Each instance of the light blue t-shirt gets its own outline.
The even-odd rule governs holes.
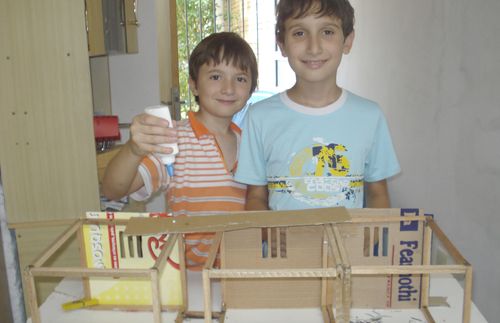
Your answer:
[[[300,105],[290,100],[285,92],[279,93],[252,106],[247,112],[239,155],[238,167],[235,177],[237,181],[251,185],[268,185],[269,193],[269,205],[272,210],[299,209],[340,206],[351,208],[363,208],[364,182],[373,182],[385,179],[399,173],[400,167],[393,146],[385,117],[377,104],[343,89],[341,97],[335,102],[323,108],[312,108]]]

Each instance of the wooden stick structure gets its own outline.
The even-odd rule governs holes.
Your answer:
[[[324,320],[328,320],[332,317],[330,309],[331,309],[333,305],[333,301],[330,296],[328,292],[328,284],[331,282],[325,277],[321,279],[321,308]],[[322,253],[322,269],[326,269],[329,265],[329,257],[328,238],[325,231],[323,236]]]
[[[39,309],[36,281],[36,277],[78,277],[83,279],[93,277],[107,277],[111,279],[122,278],[136,278],[151,282],[152,302],[150,308],[153,313],[153,323],[161,323],[161,318],[162,306],[160,302],[161,294],[159,279],[165,267],[166,261],[171,254],[176,242],[179,240],[179,234],[173,234],[169,235],[168,239],[157,260],[151,268],[137,269],[130,268],[110,269],[78,267],[51,267],[46,264],[70,238],[76,235],[78,239],[82,239],[81,233],[83,225],[90,224],[97,224],[101,225],[110,224],[126,224],[126,220],[95,220],[79,219],[71,224],[69,228],[62,233],[32,264],[26,267],[23,276],[27,289],[26,291],[32,320],[32,323],[50,323],[48,322],[42,322]],[[113,305],[99,305],[99,308],[106,309],[112,309]],[[174,307],[166,309],[173,310],[178,310],[181,308]],[[185,295],[186,286],[184,281],[183,291]],[[185,270],[185,265],[181,264],[181,270]],[[183,260],[183,254],[180,259]],[[181,275],[185,279],[185,275]]]
[[[428,299],[429,299],[430,275],[424,274],[422,278],[422,307],[426,309],[429,305]],[[423,241],[424,245],[431,245],[432,230],[426,221],[424,224],[424,234]],[[423,262],[422,260],[423,265],[431,265],[431,252],[430,248],[424,248],[423,253]]]
[[[150,282],[152,303],[149,307],[153,314],[153,323],[162,323],[162,311],[166,308],[161,303],[162,289],[160,281],[168,260],[177,243],[181,276],[182,305],[166,310],[178,310],[175,322],[180,323],[189,318],[204,318],[206,323],[216,320],[224,323],[226,309],[239,308],[248,303],[249,308],[256,308],[281,296],[286,297],[268,305],[272,308],[282,307],[318,307],[322,314],[324,322],[349,323],[351,307],[357,302],[356,288],[363,284],[356,285],[358,280],[379,278],[384,282],[396,277],[405,280],[418,279],[420,301],[417,306],[429,323],[435,321],[429,308],[429,288],[432,274],[464,274],[464,289],[462,315],[462,323],[470,323],[472,287],[472,268],[431,217],[410,214],[399,217],[399,209],[373,210],[335,210],[330,217],[327,209],[322,209],[315,215],[314,210],[307,211],[301,210],[296,218],[293,211],[267,212],[250,213],[250,218],[245,220],[244,213],[216,217],[210,228],[216,228],[215,234],[202,275],[204,311],[189,311],[185,268],[183,233],[196,232],[206,232],[207,217],[191,217],[175,221],[170,218],[163,224],[159,218],[152,218],[153,225],[144,218],[133,218],[132,223],[127,220],[81,219],[72,223],[23,273],[33,323],[45,323],[40,316],[36,282],[37,277],[78,277],[85,279],[97,277],[120,278],[135,278]],[[81,240],[83,225],[95,225],[127,225],[130,234],[148,234],[148,230],[156,230],[159,223],[168,237],[153,265],[149,268],[121,268],[109,269],[78,267],[55,267],[45,265],[74,234]],[[382,256],[387,257],[387,236],[394,230],[404,228],[397,233],[403,236],[408,228],[416,228],[416,241],[404,241],[408,248],[399,252],[407,256],[404,261],[388,264],[382,262]],[[431,263],[431,243],[433,238],[438,240],[453,259],[454,264],[436,265]],[[221,312],[212,312],[212,279],[219,279],[222,285]],[[254,298],[241,302],[234,296],[249,295]],[[219,252],[221,260],[221,267],[214,266]],[[293,285],[293,289],[283,291],[281,287]],[[261,288],[267,288],[268,294],[262,293]],[[265,300],[260,299],[259,292],[265,295]],[[376,261],[364,263],[369,258]],[[299,296],[296,290],[304,291]]]
[[[161,296],[160,292],[158,276],[158,272],[156,268],[152,268],[150,271],[151,278],[152,296],[152,306],[154,323],[161,323],[161,306],[160,302]]]
[[[465,274],[465,281],[462,323],[470,323],[471,294],[472,282],[472,268],[439,228],[432,218],[427,216],[404,216],[404,222],[417,222],[423,225],[422,252],[422,263],[409,265],[374,265],[352,264],[349,259],[349,249],[342,237],[344,223],[348,223],[352,225],[397,224],[402,223],[402,218],[393,216],[373,216],[362,214],[343,223],[330,223],[325,226],[323,242],[327,246],[328,262],[322,257],[321,268],[288,268],[272,269],[244,267],[240,268],[214,268],[210,265],[206,266],[203,273],[205,305],[211,307],[211,300],[210,279],[216,278],[224,280],[241,279],[256,280],[254,279],[317,278],[321,279],[320,299],[319,306],[325,322],[348,323],[350,319],[350,309],[352,302],[352,281],[358,277],[367,276],[416,276],[422,278],[422,286],[421,295],[423,299],[419,307],[423,314],[430,323],[435,321],[429,309],[429,293],[430,275],[435,274]],[[445,265],[431,265],[431,240],[433,235],[442,243],[453,258],[457,264]],[[340,290],[336,291],[339,304],[335,308],[335,314],[332,310],[332,305],[326,299],[324,285],[327,278],[336,280]],[[212,322],[212,317],[210,309],[205,307],[205,322]],[[325,256],[324,245],[321,254]],[[229,231],[222,233],[224,241],[224,235]],[[274,223],[275,228],[280,226]],[[223,245],[220,250],[225,250]]]
[[[208,258],[205,265],[203,269],[202,276],[204,296],[204,313],[205,321],[212,322],[212,309],[211,294],[211,290],[210,281],[207,269],[213,267],[216,259],[217,254],[217,250],[219,249],[222,238],[222,232],[217,232],[213,240],[213,242],[209,251]]]
[[[331,236],[324,232],[322,246],[321,259],[321,266],[318,268],[266,268],[258,269],[254,268],[238,269],[226,269],[222,268],[218,269],[213,267],[213,259],[219,247],[220,242],[223,238],[224,232],[218,232],[217,244],[212,245],[208,261],[203,271],[203,281],[205,305],[205,323],[212,322],[210,280],[214,278],[229,280],[234,279],[260,279],[264,280],[269,279],[296,279],[305,278],[320,279],[321,283],[320,292],[321,303],[319,307],[323,315],[325,322],[335,322],[340,323],[344,322],[343,318],[336,319],[332,309],[332,304],[328,302],[326,291],[327,291],[325,279],[340,279],[340,273],[337,268],[341,259],[340,252],[337,248],[337,244],[333,241]],[[349,313],[348,307],[342,312]],[[336,255],[333,260],[329,255]],[[329,267],[328,264],[334,264]],[[348,293],[348,289],[344,292]]]

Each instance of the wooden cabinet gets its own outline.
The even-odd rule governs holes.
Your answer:
[[[126,47],[126,53],[138,53],[138,46],[137,31],[139,24],[137,15],[138,3],[139,0],[123,0],[123,9],[124,17],[123,24],[125,29]]]
[[[88,48],[89,56],[93,57],[94,56],[106,55],[103,11],[102,4],[102,0],[85,0],[85,9],[86,27],[88,44]]]
[[[33,261],[35,256],[53,241],[61,228],[45,229],[40,225],[54,220],[64,221],[80,217],[88,210],[99,210],[100,206],[93,126],[93,112],[87,37],[85,23],[85,2],[81,0],[1,0],[0,24],[0,166],[9,226],[26,225],[26,229],[17,232],[18,251],[22,266]]]
[[[138,29],[139,25],[137,13],[138,9],[138,0],[85,0],[85,14],[89,56],[92,57],[111,54],[119,54],[138,53]]]
[[[97,59],[105,58],[105,28],[102,18],[102,0],[1,0],[0,19],[0,167],[5,199],[5,207],[10,228],[15,228],[21,268],[32,261],[41,251],[51,244],[67,222],[84,215],[86,211],[100,210],[100,205],[97,163],[93,129],[93,97],[89,54]],[[132,9],[133,17],[127,18],[137,33],[136,11]],[[77,246],[72,244],[67,247],[71,254],[78,255]],[[125,1],[129,6],[138,4],[133,1]],[[79,263],[77,255],[70,263]],[[59,223],[59,226],[47,226],[51,223]],[[109,96],[100,101],[109,102]],[[46,290],[50,292],[51,284]],[[128,43],[133,43],[133,38]]]
[[[93,132],[93,112],[90,73],[85,24],[84,2],[80,0],[53,0],[39,1],[17,0],[3,0],[0,15],[1,44],[0,53],[0,164],[5,195],[5,204],[9,223],[78,217],[88,210],[99,209],[99,202],[95,148]]]

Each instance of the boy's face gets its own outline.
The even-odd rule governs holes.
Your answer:
[[[223,118],[231,118],[237,112],[243,108],[250,96],[251,82],[251,76],[249,71],[244,71],[230,63],[231,64],[227,64],[223,61],[216,65],[213,63],[201,65],[198,74],[198,79],[196,82],[189,78],[189,83],[192,93],[199,97],[200,112],[204,114],[207,113],[213,116]]]
[[[340,19],[330,16],[318,16],[309,14],[296,19],[292,18],[285,21],[285,30],[283,43],[278,43],[283,56],[288,58],[289,64],[296,74],[297,82],[320,82],[331,81],[336,82],[337,71],[343,54],[348,54],[352,46],[354,35],[353,31],[348,37],[344,37]]]

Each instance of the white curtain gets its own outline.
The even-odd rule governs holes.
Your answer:
[[[18,263],[16,241],[13,232],[8,229],[7,224],[7,218],[6,216],[3,189],[0,175],[0,220],[2,243],[4,251],[5,263],[7,275],[9,291],[10,301],[12,309],[13,321],[15,323],[26,323],[26,317],[24,309],[24,301],[22,291],[21,277]]]

